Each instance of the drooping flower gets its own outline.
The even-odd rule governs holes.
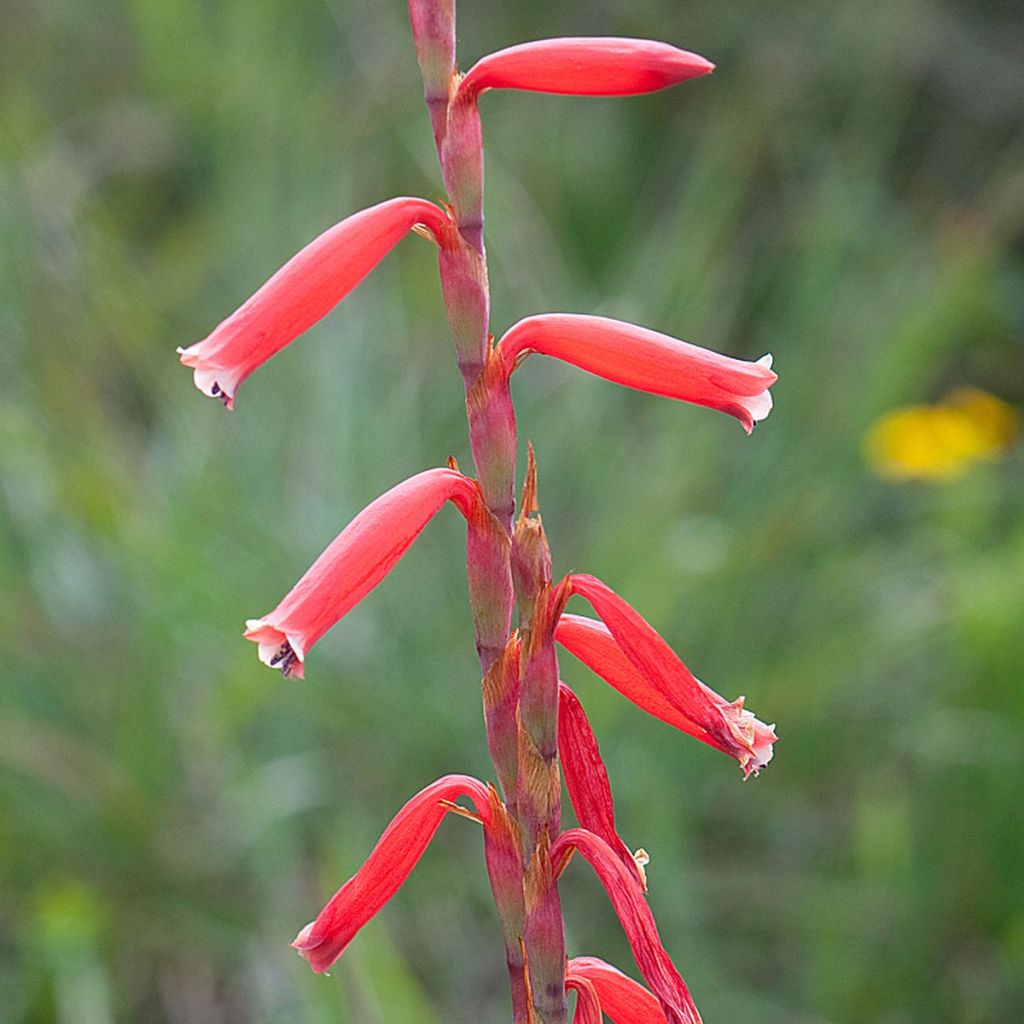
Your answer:
[[[203,393],[219,399],[231,409],[238,386],[248,375],[327,314],[359,284],[407,232],[417,225],[423,225],[437,238],[442,238],[449,225],[446,213],[435,204],[419,198],[397,197],[352,215],[318,236],[282,267],[261,288],[202,341],[178,350],[182,363],[194,369],[195,384]]]
[[[477,483],[452,468],[426,470],[392,488],[361,511],[326,549],[278,606],[262,618],[247,620],[245,637],[259,644],[259,660],[282,671],[286,677],[303,678],[305,656],[321,636],[369,593],[390,571],[445,502],[451,500],[469,521],[480,518],[482,501]]]
[[[617,833],[610,782],[596,739],[578,697],[563,681],[559,685],[558,740],[559,758],[571,803],[581,826],[601,837],[629,869],[634,872],[643,889],[647,890],[644,866],[648,858],[644,850],[632,853]]]
[[[743,697],[730,703],[696,679],[664,639],[632,607],[600,580],[590,575],[574,574],[570,578],[572,591],[589,601],[607,628],[608,634],[634,671],[629,673],[601,631],[583,625],[576,616],[562,631],[561,642],[615,688],[658,717],[728,753],[738,761],[746,776],[757,772],[769,762],[776,737],[773,726],[766,725],[745,709]],[[677,714],[665,715],[663,702],[651,699],[651,687]]]
[[[317,973],[325,972],[340,955],[359,929],[378,912],[402,885],[425,851],[445,815],[451,811],[469,814],[453,802],[461,796],[470,798],[476,808],[476,815],[487,829],[491,812],[491,792],[485,784],[472,777],[461,775],[447,775],[422,790],[404,805],[389,825],[363,865],[332,897],[314,921],[302,929],[292,944]]]
[[[606,891],[623,928],[640,971],[661,1003],[668,1024],[700,1024],[700,1017],[687,988],[662,944],[651,912],[639,882],[602,838],[584,829],[578,828],[564,831],[551,847],[551,859],[559,875],[576,850],[590,863]]]
[[[460,83],[459,94],[474,95],[491,88],[516,89],[549,93],[600,96],[623,96],[653,92],[711,72],[715,66],[703,57],[661,42],[640,39],[607,37],[572,37],[539,40],[516,45],[485,56],[473,66]]]
[[[602,1010],[615,1024],[667,1024],[665,1015],[658,1000],[644,987],[611,965],[595,957],[574,957],[567,964],[567,984],[578,984],[583,981],[587,981],[596,993]]]
[[[619,646],[606,626],[601,621],[570,613],[563,613],[556,629],[556,640],[602,679],[642,710],[687,734],[699,739],[717,749],[730,753],[726,746],[691,719],[687,717],[665,698],[654,684],[636,668]]]
[[[749,434],[755,423],[765,419],[773,406],[769,389],[778,377],[771,369],[771,355],[752,362],[732,358],[639,326],[604,317],[572,314],[543,314],[520,320],[502,338],[498,349],[510,374],[530,352],[555,357],[610,381],[639,390],[720,410],[737,418]]]
[[[737,756],[735,746],[725,743],[695,722],[664,697],[658,687],[634,665],[620,647],[609,629],[603,623],[587,617],[564,613],[560,619],[556,631],[556,640],[606,682],[637,706],[651,715],[731,756]],[[694,677],[698,685],[731,724],[731,731],[748,737],[750,742],[739,759],[747,774],[763,767],[770,761],[772,753],[771,745],[776,739],[773,726],[767,726],[743,707],[743,697],[730,702]]]

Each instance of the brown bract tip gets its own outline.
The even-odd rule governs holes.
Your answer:
[[[537,468],[534,448],[531,441],[527,441],[527,452],[528,460],[522,495],[520,519],[524,519],[539,512],[539,504],[537,494]]]

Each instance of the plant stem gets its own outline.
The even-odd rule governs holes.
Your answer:
[[[557,751],[558,673],[552,634],[564,599],[552,585],[550,556],[536,509],[536,469],[531,448],[523,510],[513,530],[517,433],[507,374],[495,354],[489,330],[489,284],[483,234],[483,147],[476,96],[460,96],[454,64],[455,18],[453,0],[412,0],[413,27],[435,139],[454,222],[450,236],[442,239],[440,260],[443,296],[464,384],[472,456],[491,522],[472,527],[467,559],[477,648],[484,677],[483,690],[488,743],[505,800],[503,854],[493,853],[492,884],[506,948],[515,1024],[566,1024],[564,927],[557,888],[548,851],[560,832],[560,775]],[[451,55],[450,86],[443,90],[438,54]],[[519,600],[522,640],[511,632],[514,601]],[[520,856],[508,856],[513,836]]]

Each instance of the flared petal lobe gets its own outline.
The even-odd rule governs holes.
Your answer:
[[[312,241],[280,269],[259,290],[203,340],[179,351],[182,364],[193,368],[196,386],[205,394],[218,398],[231,409],[238,386],[248,375],[327,314],[336,305],[355,288],[414,225],[423,224],[438,238],[446,231],[446,215],[437,205],[419,198],[399,196],[347,217]]]
[[[563,681],[559,685],[558,744],[559,756],[567,789],[575,814],[581,826],[601,837],[616,854],[646,890],[646,878],[642,869],[647,857],[640,851],[639,860],[628,848],[616,831],[614,808],[609,779],[597,742],[585,713],[576,695]]]
[[[359,513],[328,547],[278,606],[262,618],[247,620],[245,637],[259,644],[259,657],[268,666],[280,668],[286,676],[302,678],[305,657],[320,637],[368,594],[390,571],[445,502],[451,500],[468,519],[478,512],[482,501],[477,483],[453,469],[439,468],[422,472],[389,490]]]
[[[459,88],[460,93],[472,95],[493,88],[516,89],[549,93],[600,96],[622,96],[654,92],[712,72],[715,66],[699,55],[678,49],[666,43],[639,39],[607,37],[578,37],[547,39],[524,43],[485,56],[467,73]]]
[[[773,406],[769,389],[778,377],[771,369],[770,354],[755,362],[732,358],[639,326],[604,317],[570,314],[544,314],[524,319],[513,326],[501,340],[499,348],[509,374],[530,351],[557,358],[610,381],[642,391],[713,408],[736,417],[749,434],[755,423],[766,418]]]
[[[766,726],[744,708],[742,698],[730,703],[697,680],[660,634],[622,598],[596,577],[584,574],[570,576],[572,591],[590,602],[622,652],[635,669],[683,719],[707,734],[707,738],[684,727],[682,721],[665,719],[734,757],[748,776],[764,767],[772,757],[772,744],[776,739],[773,726]],[[607,681],[624,692],[641,692],[641,681],[620,672],[606,650],[599,649],[597,664],[613,664],[613,673]],[[594,648],[595,637],[591,630],[577,646],[583,653],[580,660],[587,661],[588,648]]]
[[[659,1002],[651,992],[616,968],[595,957],[577,957],[570,960],[567,967],[567,984],[582,981],[588,981],[596,993],[603,1012],[615,1024],[667,1024],[666,1018]]]
[[[660,1001],[668,1024],[700,1024],[700,1017],[687,988],[662,944],[651,912],[639,882],[603,840],[582,828],[566,830],[551,847],[551,858],[556,870],[562,869],[575,849],[590,863],[606,891],[628,939],[639,969]]]
[[[454,809],[452,802],[462,796],[471,798],[486,830],[490,813],[490,798],[487,786],[474,778],[462,775],[448,775],[422,790],[405,804],[389,825],[363,865],[333,896],[314,921],[302,929],[292,944],[318,974],[329,969],[361,927],[380,910],[402,885],[425,851],[445,815]]]

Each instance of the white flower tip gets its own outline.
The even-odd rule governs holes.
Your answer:
[[[203,394],[220,400],[229,410],[233,408],[236,382],[227,378],[224,371],[196,366],[193,372],[195,385]]]
[[[754,714],[744,708],[744,697],[721,707],[724,719],[739,748],[735,755],[747,779],[752,774],[756,775],[771,761],[773,754],[773,744],[778,738],[774,730],[774,725],[769,726],[758,720]]]
[[[754,753],[749,755],[746,760],[741,766],[744,773],[744,780],[752,775],[758,776],[760,772],[772,759],[774,753],[771,741],[763,743],[758,743],[755,747]]]
[[[744,396],[738,399],[738,403],[747,411],[755,424],[767,418],[773,407],[773,401],[769,389],[766,388],[763,392],[753,396]]]
[[[268,667],[279,669],[286,678],[304,678],[304,650],[300,639],[295,635],[286,634],[263,619],[248,619],[246,623],[245,638],[257,643],[259,660]]]
[[[644,848],[638,848],[632,855],[641,883],[644,892],[648,892],[648,886],[645,866],[650,863],[650,856]]]
[[[756,360],[757,364],[765,367],[771,369],[773,365],[773,354],[768,353]]]
[[[178,347],[176,350],[183,365],[193,369],[194,384],[203,394],[218,399],[229,409],[233,408],[235,394],[239,382],[237,373],[211,366],[205,362],[199,350],[201,342],[186,348]]]

